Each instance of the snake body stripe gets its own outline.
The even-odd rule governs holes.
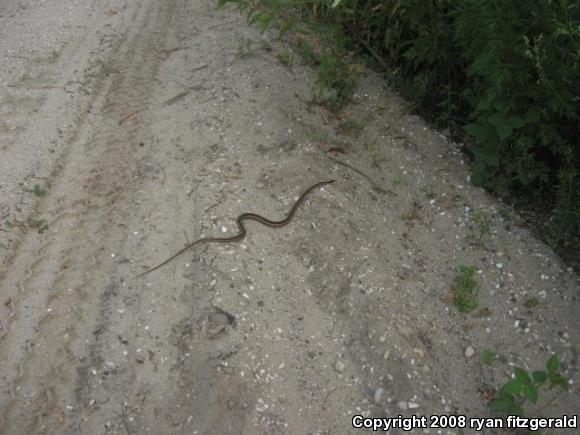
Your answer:
[[[247,232],[244,222],[246,220],[253,220],[267,226],[277,228],[282,227],[290,223],[299,207],[304,201],[309,193],[317,188],[327,184],[332,184],[336,180],[330,180],[317,183],[310,187],[301,195],[285,218],[279,221],[274,221],[254,213],[244,213],[238,216],[236,220],[240,232],[236,235],[227,238],[211,237],[201,238],[188,244],[170,257],[158,265],[139,274],[134,278],[137,278],[157,270],[188,250],[196,245],[203,243],[210,243],[214,242],[223,243],[228,243],[240,241],[246,236]]]

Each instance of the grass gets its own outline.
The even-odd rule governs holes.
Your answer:
[[[37,184],[35,184],[33,188],[34,189],[29,189],[25,188],[24,191],[26,192],[33,193],[35,196],[40,198],[45,196],[47,194],[47,190],[39,185]]]
[[[314,102],[326,107],[329,111],[336,114],[346,106],[351,100],[356,84],[355,77],[358,71],[355,67],[345,61],[345,54],[342,50],[335,48],[325,48],[321,53],[319,57],[320,64],[318,65],[315,78],[311,85],[311,90]]]
[[[312,67],[316,67],[320,64],[320,60],[318,56],[311,45],[306,41],[302,38],[298,38],[295,43],[295,48],[303,63]]]
[[[36,183],[33,189],[32,190],[32,194],[33,192],[35,196],[39,197],[43,197],[45,196],[47,192],[46,189],[43,188],[37,184]]]
[[[465,313],[472,311],[478,306],[478,292],[479,286],[477,282],[475,281],[474,276],[476,269],[474,266],[469,266],[459,265],[458,272],[455,278],[455,283],[453,289],[453,303],[460,312]]]
[[[540,305],[541,303],[540,299],[536,297],[533,297],[526,299],[523,305],[527,308],[529,309],[534,308]]]
[[[241,59],[247,59],[253,56],[255,52],[254,46],[253,48],[254,43],[251,39],[243,37],[238,41],[237,52],[237,56]]]
[[[355,119],[351,118],[346,118],[339,123],[337,129],[340,134],[344,134],[353,137],[358,137],[365,126],[359,121]]]
[[[436,195],[436,194],[431,188],[427,188],[427,189],[424,193],[425,197],[430,200],[435,199]]]
[[[290,50],[285,50],[276,54],[277,59],[278,59],[281,64],[287,67],[291,67],[293,63],[293,56]]]
[[[478,209],[473,212],[472,218],[473,224],[472,237],[474,241],[477,245],[483,246],[485,242],[491,239],[492,231],[492,220],[490,214],[486,211],[482,209]]]
[[[42,234],[44,232],[49,229],[47,220],[41,219],[37,219],[29,218],[27,222],[28,226],[33,229],[35,229],[38,233]]]
[[[496,351],[491,349],[483,349],[481,352],[481,358],[484,364],[488,366],[492,366],[495,361],[501,360],[505,361],[505,357],[500,354]]]

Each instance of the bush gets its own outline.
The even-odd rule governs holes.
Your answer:
[[[427,118],[440,125],[447,125],[455,132],[461,132],[474,161],[472,181],[502,196],[554,212],[557,232],[580,243],[580,3],[573,0],[390,0],[307,0],[297,3],[286,0],[219,0],[235,3],[263,28],[269,23],[287,32],[299,17],[312,19],[324,27],[333,26],[361,46],[384,66],[403,92]]]

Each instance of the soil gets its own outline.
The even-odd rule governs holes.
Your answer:
[[[487,401],[518,365],[530,371],[541,369],[552,353],[558,356],[572,393],[541,392],[538,404],[524,406],[529,413],[553,416],[579,414],[578,371],[580,276],[536,238],[511,208],[469,184],[469,166],[463,160],[460,147],[410,113],[405,103],[373,72],[364,71],[353,102],[337,117],[311,102],[312,69],[296,61],[288,67],[283,46],[273,35],[257,33],[235,9],[216,10],[212,1],[155,0],[3,0],[0,9],[0,434],[359,434],[350,424],[355,414],[373,417],[462,414],[470,418],[491,416]],[[289,225],[275,229],[250,221],[247,236],[241,243],[200,245],[142,278],[134,278],[201,236],[234,236],[238,214],[252,211],[273,219],[282,219],[305,188],[330,178],[337,182],[312,191]],[[453,304],[454,280],[460,265],[475,265],[479,299],[475,311],[461,314]],[[474,433],[474,429],[429,428],[410,433]],[[488,366],[480,356],[486,348],[500,356]]]

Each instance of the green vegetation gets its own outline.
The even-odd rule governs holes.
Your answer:
[[[492,234],[491,230],[492,226],[492,222],[490,214],[486,211],[482,209],[479,209],[473,212],[472,219],[474,226],[472,234],[472,238],[476,244],[480,245],[484,245],[486,241],[490,239]]]
[[[455,278],[455,284],[453,288],[453,303],[459,311],[464,313],[472,311],[477,307],[478,301],[478,283],[473,279],[476,269],[474,266],[469,266],[459,265],[458,272]]]
[[[60,54],[59,50],[53,49],[48,57],[48,62],[51,63],[56,63],[59,58]]]
[[[526,300],[523,305],[525,305],[523,306],[530,309],[539,306],[541,303],[540,299],[536,297],[532,297],[527,299]]]
[[[312,88],[316,100],[336,112],[349,102],[355,86],[356,72],[351,54],[358,49],[388,75],[389,81],[411,101],[416,109],[436,125],[449,128],[453,135],[466,144],[466,150],[473,158],[472,182],[543,216],[542,221],[551,223],[547,233],[568,253],[580,252],[580,145],[579,139],[580,99],[580,3],[574,0],[545,1],[449,0],[428,1],[410,0],[308,0],[297,2],[286,0],[217,0],[220,6],[230,3],[236,4],[259,29],[276,28],[281,37],[290,33],[301,58],[318,70]],[[321,42],[315,46],[307,40]]]
[[[253,47],[254,43],[251,39],[247,38],[242,38],[238,41],[237,52],[237,56],[242,59],[247,59],[253,56],[255,51]]]
[[[292,52],[288,50],[283,50],[285,51],[278,52],[276,56],[280,63],[287,67],[291,67],[293,63],[293,59]]]
[[[32,190],[32,194],[33,193],[38,197],[43,197],[46,195],[47,191],[43,188],[36,184]]]
[[[483,349],[481,353],[481,357],[485,365],[490,366],[496,361],[500,359],[500,355],[495,351],[490,349]]]
[[[490,409],[498,414],[523,416],[525,415],[523,405],[528,401],[534,404],[538,404],[540,388],[551,389],[558,387],[565,391],[568,391],[568,382],[558,370],[560,364],[558,358],[553,354],[548,360],[546,364],[546,370],[535,371],[530,374],[524,369],[517,367],[514,368],[514,377],[501,386],[497,395],[489,403]]]
[[[41,234],[49,229],[48,223],[47,221],[43,219],[39,219],[29,218],[27,222],[29,228],[35,229],[37,232]]]
[[[299,56],[304,63],[305,64],[313,67],[318,66],[320,62],[318,57],[311,44],[306,41],[305,39],[301,38],[297,38],[295,43],[295,47]]]
[[[341,110],[350,100],[355,88],[355,74],[360,71],[357,64],[348,64],[344,59],[345,54],[335,48],[331,49],[324,49],[318,58],[319,64],[316,76],[311,87],[315,102],[326,106],[330,111],[335,113]]]
[[[36,196],[39,197],[43,197],[47,194],[47,190],[39,185],[37,184],[35,184],[33,188],[33,189],[24,188],[24,191],[27,192],[32,193]]]
[[[363,131],[364,126],[361,122],[355,119],[351,118],[346,118],[339,123],[338,128],[338,132],[347,135],[355,137],[359,135]]]

